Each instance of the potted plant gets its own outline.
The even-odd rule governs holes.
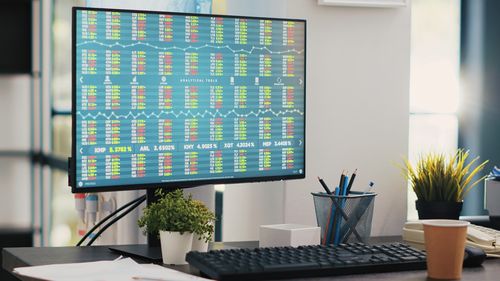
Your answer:
[[[213,225],[211,231],[207,225],[209,221],[207,213],[212,213],[199,201],[193,200],[191,195],[184,197],[181,189],[166,193],[157,189],[156,196],[160,199],[148,205],[144,210],[143,214],[139,219],[138,224],[144,231],[154,235],[158,235],[160,239],[163,263],[168,264],[185,264],[185,256],[187,252],[191,251],[193,242],[193,235],[195,234],[209,240],[213,231]]]
[[[206,252],[208,248],[208,244],[212,239],[214,231],[215,214],[204,205],[203,202],[197,200],[193,200],[194,207],[196,210],[194,213],[196,216],[195,220],[198,222],[193,226],[195,226],[192,246],[192,251]]]
[[[420,156],[415,167],[406,159],[403,169],[404,175],[408,180],[412,189],[417,194],[416,206],[418,213],[420,219],[458,219],[462,208],[464,198],[472,188],[486,177],[483,177],[473,182],[474,177],[482,170],[488,161],[485,161],[473,168],[474,163],[478,161],[479,157],[474,158],[468,163],[469,152],[459,148],[453,155],[447,156],[442,153],[430,153]]]

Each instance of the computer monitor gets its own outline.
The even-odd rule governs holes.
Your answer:
[[[73,192],[88,192],[135,189],[153,187],[187,187],[210,184],[296,179],[305,177],[305,21],[299,20],[210,15],[86,8],[73,8],[73,67],[72,116],[73,126],[71,183]]]
[[[76,6],[73,10],[72,67],[72,156],[70,160],[70,184],[74,193],[139,189],[152,187],[180,188],[211,184],[221,184],[296,179],[305,178],[305,97],[306,75],[306,24],[304,20],[108,9],[82,8]]]
[[[305,54],[306,24],[304,20],[208,15],[109,9],[73,8],[72,73],[72,156],[70,160],[70,184],[74,193],[126,190],[148,188],[148,201],[154,201],[154,188],[182,188],[203,185],[297,179],[305,177]],[[126,248],[114,247],[118,251],[155,260],[160,257],[158,249],[134,245]],[[155,236],[148,236],[148,245],[153,246],[160,244]]]

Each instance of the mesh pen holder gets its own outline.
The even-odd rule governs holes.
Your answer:
[[[348,196],[335,195],[331,195],[324,193],[311,193],[313,196],[317,221],[318,225],[321,229],[321,244],[333,244],[337,245],[342,243],[353,242],[359,242],[366,243],[370,235],[372,222],[374,201],[376,194],[369,192],[365,193],[352,191]]]

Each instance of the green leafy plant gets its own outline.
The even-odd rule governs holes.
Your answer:
[[[193,200],[193,202],[195,209],[194,213],[196,218],[197,223],[195,225],[195,229],[192,231],[200,237],[198,239],[202,240],[202,238],[205,242],[209,242],[212,239],[214,231],[214,223],[216,218],[214,213],[207,208],[202,202],[197,200]]]
[[[472,169],[473,164],[477,162],[479,158],[478,156],[467,163],[469,152],[459,148],[456,153],[450,156],[440,153],[430,153],[420,156],[415,167],[406,159],[402,168],[404,175],[408,180],[418,199],[425,201],[442,201],[461,202],[468,192],[487,176],[484,176],[472,183],[473,178],[484,168],[488,161],[483,162]]]
[[[142,228],[145,233],[159,235],[159,231],[167,231],[184,233],[185,232],[191,232],[197,234],[208,242],[213,236],[213,223],[215,219],[215,215],[207,208],[204,205],[201,201],[193,200],[191,195],[184,197],[183,192],[181,189],[166,193],[161,190],[156,190],[156,196],[160,198],[143,209],[143,214],[138,221],[138,225]]]

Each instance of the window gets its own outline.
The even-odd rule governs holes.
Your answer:
[[[71,7],[84,5],[84,1],[55,0],[53,3],[52,40],[52,45],[53,49],[52,56],[51,91],[51,124],[52,156],[60,161],[60,163],[66,163],[67,159],[71,154],[71,117],[70,113],[71,109],[71,39]],[[77,213],[75,210],[73,196],[68,186],[67,171],[62,169],[58,169],[51,167],[51,195],[49,199],[51,211],[49,217],[49,245],[54,246],[59,246],[74,245],[78,239],[76,232],[78,222]]]
[[[459,70],[460,64],[459,60],[460,32],[460,0],[445,0],[441,1],[429,0],[412,0],[412,7],[410,101],[409,161],[415,162],[419,154],[431,151],[436,152],[450,152],[457,148],[458,130],[458,120],[457,115],[459,99]],[[408,220],[417,219],[417,214],[415,206],[416,195],[412,192],[408,193]]]

